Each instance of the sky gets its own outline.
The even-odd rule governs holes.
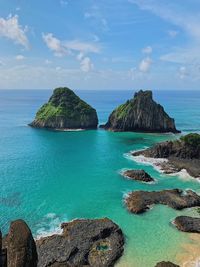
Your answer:
[[[200,0],[41,0],[0,0],[0,89],[50,89],[61,86],[65,86],[78,90],[86,89],[91,90],[136,90],[141,89],[164,90],[200,90]]]

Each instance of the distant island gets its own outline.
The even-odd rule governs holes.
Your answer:
[[[152,132],[165,133],[168,132],[177,133],[181,132],[177,130],[175,124],[174,119],[170,118],[168,114],[167,114],[162,106],[154,101],[152,97],[152,91],[144,91],[140,90],[139,92],[135,93],[134,98],[121,105],[114,110],[109,117],[108,122],[104,125],[100,126],[106,130],[117,131],[121,131]]]
[[[66,87],[62,87],[60,88],[56,88],[53,93],[48,102],[41,107],[36,114],[36,116],[33,122],[28,125],[37,128],[57,129],[61,130],[68,129],[96,129],[98,124],[98,119],[97,114],[95,109],[81,99],[70,89]]]

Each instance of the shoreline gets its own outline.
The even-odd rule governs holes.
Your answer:
[[[165,158],[155,158],[147,157],[143,155],[135,156],[131,154],[133,153],[143,151],[144,151],[144,149],[142,150],[137,150],[128,152],[130,153],[125,154],[125,157],[136,162],[137,163],[144,165],[152,166],[155,170],[162,174],[164,174],[170,176],[177,176],[182,179],[186,180],[190,180],[191,179],[200,183],[200,177],[196,177],[189,174],[189,172],[184,168],[179,169],[181,170],[177,170],[176,168],[170,160]]]

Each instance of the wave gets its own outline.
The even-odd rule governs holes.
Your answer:
[[[171,176],[177,176],[181,179],[186,181],[191,179],[196,181],[199,182],[200,182],[200,178],[196,178],[192,176],[188,173],[186,169],[182,169],[182,170],[178,172],[173,169],[173,167],[168,164],[168,159],[162,158],[155,158],[145,157],[144,155],[134,156],[132,154],[133,152],[137,152],[136,151],[132,151],[124,155],[127,159],[132,160],[139,164],[148,165],[152,166],[155,170],[163,174]],[[141,150],[136,150],[139,151],[145,150],[143,149]]]
[[[47,213],[42,219],[36,226],[37,229],[35,234],[34,236],[36,240],[41,238],[56,234],[60,234],[62,233],[61,224],[64,222],[69,221],[65,218],[67,217],[62,217],[62,218],[54,213]]]

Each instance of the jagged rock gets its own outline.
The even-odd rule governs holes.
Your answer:
[[[200,196],[191,190],[183,191],[179,189],[171,189],[173,190],[154,191],[150,192],[146,191],[139,191],[131,192],[127,197],[125,200],[126,205],[128,210],[133,213],[137,214],[142,213],[148,210],[152,205],[156,204],[160,204],[167,205],[172,208],[177,210],[181,210],[181,209],[200,206]]]
[[[163,158],[168,159],[168,163],[164,163],[162,167],[165,172],[169,172],[169,169],[176,173],[182,169],[186,169],[190,175],[196,177],[200,177],[200,134],[189,134],[182,137],[178,140],[159,143],[152,147],[145,150],[132,153],[133,156],[137,156],[142,155],[146,157],[153,158]]]
[[[180,216],[175,218],[174,223],[176,226],[178,230],[185,232],[200,233],[200,218],[196,218],[187,216]]]
[[[175,133],[180,132],[176,130],[174,119],[170,118],[161,105],[156,103],[152,98],[152,91],[144,91],[140,90],[139,92],[135,93],[134,98],[121,105],[114,110],[109,117],[108,122],[104,125],[100,127],[104,128],[108,130],[119,131],[132,131],[153,132],[171,132]]]
[[[7,267],[36,267],[37,265],[37,254],[35,242],[32,236],[32,234],[29,228],[26,223],[22,220],[17,220],[13,222],[12,222],[7,236],[5,241],[7,253]]]
[[[121,229],[109,219],[105,218],[106,219],[86,220],[75,220],[71,222],[62,224],[63,233],[60,235],[55,235],[43,238],[37,241],[38,259],[39,257],[38,267],[56,266],[84,266],[101,267],[114,266],[114,264],[119,258],[123,252],[124,238]]]
[[[39,109],[33,122],[28,125],[38,128],[61,129],[96,129],[98,124],[98,120],[96,110],[82,100],[71,90],[68,88],[64,87],[62,88],[58,88],[54,90],[53,94],[50,98],[48,102]]]
[[[147,183],[152,182],[155,180],[147,173],[143,170],[127,170],[122,173],[124,177],[127,177],[129,179],[145,182]]]
[[[179,266],[168,261],[169,262],[162,261],[164,262],[157,263],[155,267],[181,267]]]

